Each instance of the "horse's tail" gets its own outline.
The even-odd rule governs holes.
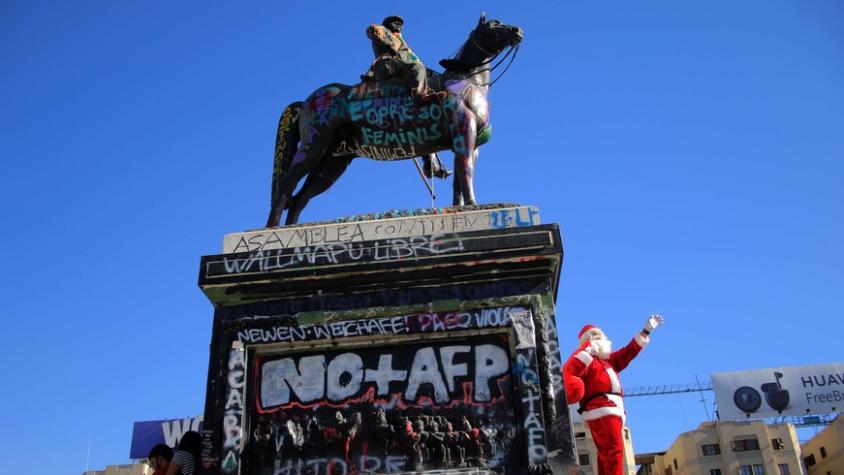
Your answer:
[[[302,102],[294,102],[287,106],[284,110],[279,120],[277,131],[272,179],[272,202],[275,203],[280,198],[278,195],[278,188],[281,176],[289,170],[294,156],[297,150],[300,138],[299,119]],[[289,205],[285,204],[285,208]]]

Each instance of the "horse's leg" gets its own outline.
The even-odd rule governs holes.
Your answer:
[[[279,120],[277,131],[271,191],[271,204],[269,216],[267,222],[267,227],[278,226],[284,206],[279,206],[280,195],[279,188],[281,177],[289,167],[291,161],[295,156],[300,138],[299,123],[299,116],[301,103],[297,102],[289,105],[285,108]]]
[[[462,185],[460,171],[460,167],[458,163],[458,156],[456,152],[454,154],[454,163],[455,175],[452,180],[453,190],[453,206],[461,206],[464,204],[463,199]]]
[[[455,157],[455,179],[460,181],[461,200],[456,195],[453,200],[455,205],[476,205],[473,183],[473,177],[475,154],[475,140],[477,132],[477,120],[472,112],[466,111],[455,113],[453,125],[454,130],[452,147]]]
[[[333,157],[326,155],[316,169],[309,173],[302,187],[298,193],[292,197],[285,224],[288,225],[297,223],[301,212],[311,199],[327,190],[344,173],[354,156],[337,157]]]
[[[319,165],[321,160],[327,149],[326,145],[331,143],[330,133],[326,130],[319,136],[320,140],[313,143],[301,146],[294,156],[291,165],[290,169],[279,178],[277,191],[278,197],[271,212],[270,217],[274,220],[276,216],[280,219],[281,212],[285,207],[285,205],[292,195],[297,185],[301,179]],[[268,227],[277,225],[278,221],[271,223],[268,222]]]

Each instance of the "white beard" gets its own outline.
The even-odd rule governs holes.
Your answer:
[[[597,356],[601,359],[607,359],[612,352],[612,341],[605,339],[595,341],[597,345]]]

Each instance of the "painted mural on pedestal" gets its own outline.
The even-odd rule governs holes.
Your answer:
[[[503,467],[515,460],[511,453],[517,432],[511,378],[511,356],[506,335],[470,338],[465,340],[354,348],[325,352],[258,356],[254,364],[254,394],[250,406],[253,441],[249,455],[253,473],[320,475],[397,471],[476,466]]]

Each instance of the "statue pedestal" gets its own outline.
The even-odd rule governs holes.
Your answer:
[[[577,470],[569,416],[561,381],[561,366],[553,309],[563,257],[558,225],[540,225],[537,208],[506,205],[439,210],[422,210],[226,235],[223,254],[202,257],[199,285],[215,306],[201,463],[204,473],[319,475],[362,473],[566,473]]]

